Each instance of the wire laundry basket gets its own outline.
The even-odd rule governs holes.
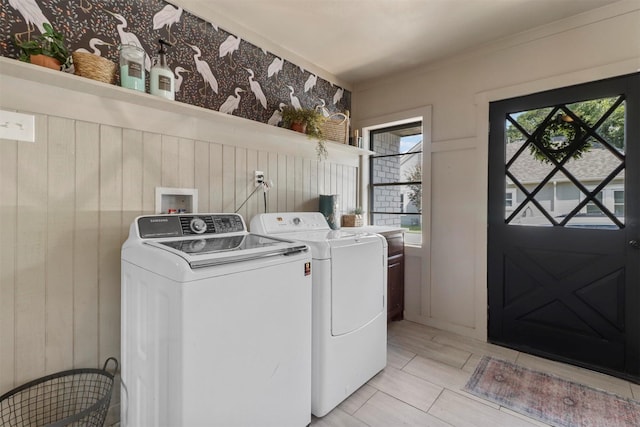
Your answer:
[[[0,426],[38,427],[45,426],[49,427],[72,426],[103,426],[109,406],[114,382],[114,376],[118,369],[118,362],[115,358],[111,357],[106,360],[102,369],[76,369],[59,372],[34,380],[18,387],[0,396]],[[113,374],[107,371],[107,366],[111,360],[115,365],[115,369]]]

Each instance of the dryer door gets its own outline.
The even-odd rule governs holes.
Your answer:
[[[378,236],[368,236],[354,240],[352,239],[331,242],[331,257],[332,261],[331,282],[331,290],[332,336],[347,334],[363,326],[385,311],[386,267],[386,258],[383,246],[382,239]]]

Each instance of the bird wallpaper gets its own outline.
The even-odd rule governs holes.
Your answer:
[[[149,92],[149,70],[154,56],[159,49],[160,37],[174,45],[167,50],[167,62],[175,77],[175,100],[272,125],[280,125],[280,108],[288,105],[298,108],[324,107],[329,113],[350,111],[351,93],[294,64],[246,41],[168,2],[160,0],[0,0],[0,55],[17,59],[20,51],[13,42],[14,38],[24,41],[43,32],[43,23],[49,22],[54,29],[64,34],[70,51],[80,50],[102,56],[119,64],[119,45],[131,44],[141,47],[148,54],[145,63],[147,92]]]

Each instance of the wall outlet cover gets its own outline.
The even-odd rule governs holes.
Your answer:
[[[33,115],[14,112],[4,110],[0,110],[0,139],[24,141],[31,142],[35,142],[35,118]]]
[[[265,172],[261,171],[256,170],[254,173],[255,179],[255,186],[257,186],[261,185],[264,181],[265,180],[264,173]]]

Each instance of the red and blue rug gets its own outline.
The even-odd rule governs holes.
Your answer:
[[[510,362],[484,356],[463,390],[517,412],[551,425],[561,427],[640,427],[640,402],[547,374],[516,365]]]

